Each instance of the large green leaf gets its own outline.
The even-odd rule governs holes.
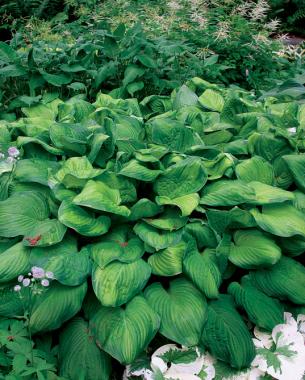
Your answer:
[[[243,308],[246,312],[249,318],[255,325],[267,330],[271,331],[276,325],[284,323],[284,312],[283,307],[278,300],[269,297],[253,286],[251,284],[246,278],[243,278],[241,284],[234,282],[231,283],[228,288],[228,293],[232,295],[238,307]]]
[[[219,294],[218,290],[221,282],[221,274],[217,264],[215,253],[211,250],[207,249],[200,254],[195,246],[189,246],[187,250],[186,254],[183,260],[183,271],[192,281],[203,294],[208,298],[217,298]]]
[[[296,304],[305,304],[305,269],[303,265],[290,258],[283,256],[279,262],[270,268],[256,271],[250,273],[250,278],[254,285],[266,294],[272,297],[276,297],[280,299],[289,300]]]
[[[238,230],[234,234],[234,244],[232,241],[230,248],[229,259],[232,263],[241,268],[250,269],[270,266],[275,264],[281,257],[281,250],[271,237],[261,231],[254,229]]]
[[[67,228],[61,223],[56,219],[49,219],[39,223],[34,227],[24,236],[23,240],[23,244],[27,246],[45,247],[53,245],[58,243],[62,241],[66,232]]]
[[[30,319],[29,325],[31,329],[32,333],[54,330],[60,327],[65,322],[74,316],[80,309],[87,290],[87,283],[74,287],[63,286],[54,282],[51,285],[50,289],[46,290],[42,295],[35,296],[34,302]]]
[[[32,251],[21,243],[17,243],[6,250],[0,254],[0,283],[7,282],[17,278],[18,275],[26,273],[30,270],[31,266],[29,261],[30,251]]]
[[[148,259],[148,263],[152,269],[152,273],[159,276],[173,276],[182,273],[182,263],[183,257],[187,247],[186,242],[182,241],[175,245],[169,247],[163,250],[161,250],[152,255]]]
[[[208,89],[203,92],[203,94],[199,97],[199,101],[201,105],[205,108],[209,109],[209,110],[221,112],[223,108],[224,104],[224,100],[222,96],[217,92],[211,89]]]
[[[238,314],[230,297],[226,295],[222,295],[218,300],[211,301],[208,306],[207,321],[202,333],[201,341],[208,349],[214,357],[228,363],[233,367],[241,369],[240,368],[248,367],[254,358],[255,356],[255,348],[248,330],[240,315]]]
[[[264,205],[261,212],[257,209],[253,209],[250,211],[260,228],[264,230],[277,236],[288,237],[298,235],[305,236],[305,221],[304,214],[293,206],[289,204],[285,203],[277,204]]]
[[[202,330],[206,321],[207,311],[207,304],[204,296],[187,280],[181,278],[171,281],[167,290],[159,283],[154,283],[145,289],[144,294],[150,306],[160,315],[161,319],[160,333],[169,339],[186,346],[198,345]]]
[[[146,348],[157,332],[159,328],[160,320],[158,316],[143,297],[137,296],[128,303],[124,309],[122,308],[101,307],[99,311],[96,313],[91,321],[90,325],[95,335],[98,344],[109,354],[123,364],[127,364],[133,362],[140,353]]]
[[[151,268],[144,260],[140,259],[130,263],[124,263],[116,261],[110,263],[104,268],[102,268],[97,265],[94,266],[92,274],[92,283],[95,294],[103,306],[110,306],[114,307],[123,305],[131,299],[143,289],[147,282],[151,274]]]
[[[185,226],[189,218],[180,216],[180,214],[177,210],[171,209],[166,209],[163,213],[156,218],[145,218],[144,221],[151,226],[152,226],[159,229],[164,230],[172,231],[177,230]]]
[[[142,241],[153,247],[157,250],[164,249],[180,242],[183,234],[183,228],[179,229],[181,230],[171,231],[159,230],[151,226],[144,222],[139,222],[134,226],[134,231],[139,237]]]
[[[282,157],[287,164],[296,184],[301,191],[305,192],[305,181],[304,177],[305,167],[305,156],[304,154],[301,154],[297,155],[287,155]]]
[[[291,192],[275,187],[267,185],[263,183],[257,181],[253,181],[248,184],[254,190],[256,199],[253,201],[250,200],[248,203],[250,204],[261,205],[275,203],[279,203],[287,201],[294,201],[294,194]]]
[[[70,228],[76,231],[80,234],[86,236],[99,236],[108,232],[111,223],[111,219],[107,216],[100,216],[96,218],[81,207],[72,204],[68,201],[63,201],[60,206],[58,212],[58,218],[61,223]]]
[[[242,180],[248,183],[254,181],[258,181],[264,183],[268,185],[272,185],[274,180],[274,176],[273,169],[272,165],[265,160],[261,157],[257,156],[254,156],[250,159],[242,161],[237,165],[235,169],[236,173],[238,179]]]
[[[83,188],[83,187],[89,179],[96,177],[104,171],[101,169],[94,169],[91,164],[89,160],[85,157],[72,157],[63,163],[62,168],[57,172],[55,176],[55,180],[63,184],[68,188]]]
[[[0,202],[0,236],[5,237],[13,237],[26,234],[31,232],[33,228],[35,228],[37,224],[45,219],[49,216],[49,208],[46,199],[38,192],[20,192],[14,194],[6,200]]]
[[[120,206],[121,200],[120,194],[118,190],[111,188],[102,182],[89,180],[87,183],[81,193],[74,198],[73,203],[77,205],[84,206],[98,210],[120,215],[125,216],[129,216],[130,210],[125,206]]]
[[[111,366],[110,359],[108,355],[98,348],[88,327],[88,323],[80,317],[76,317],[67,324],[61,333],[59,339],[59,351],[60,375],[70,379],[103,380],[107,380],[110,378]]]
[[[154,184],[154,189],[158,195],[163,196],[168,196],[172,199],[197,192],[204,186],[207,180],[207,174],[202,163],[200,159],[190,158],[169,167],[169,168],[165,170],[163,174],[158,177]]]
[[[159,205],[169,205],[176,206],[180,209],[181,213],[181,216],[187,216],[189,215],[195,210],[199,203],[200,199],[199,195],[196,193],[192,193],[194,194],[189,194],[175,198],[173,199],[167,196],[157,196],[156,199],[156,203]]]
[[[16,179],[21,182],[34,182],[39,183],[43,185],[48,185],[48,176],[50,172],[58,170],[59,166],[59,163],[55,161],[50,161],[38,159],[24,159],[18,161],[15,172]]]
[[[0,317],[13,318],[18,316],[22,316],[24,312],[24,299],[22,300],[19,293],[13,291],[13,284],[11,283],[7,283],[5,284],[1,284],[0,287],[1,302],[0,307]]]
[[[158,176],[162,173],[162,170],[155,170],[147,168],[147,167],[140,163],[136,160],[131,160],[125,165],[123,167],[120,171],[119,174],[130,178],[136,179],[140,181],[149,182],[155,181]]]

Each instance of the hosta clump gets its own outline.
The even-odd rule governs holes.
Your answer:
[[[18,149],[20,159],[9,166],[1,166],[0,209],[0,277],[2,300],[0,314],[3,318],[20,316],[20,302],[13,288],[19,275],[26,276],[32,267],[43,268],[45,274],[52,272],[54,276],[51,288],[39,295],[32,311],[30,326],[34,334],[60,328],[60,374],[73,379],[80,373],[88,379],[109,379],[109,356],[125,364],[133,363],[157,337],[189,347],[198,346],[207,349],[218,359],[237,369],[248,367],[254,358],[254,348],[249,329],[251,323],[269,331],[283,321],[283,310],[304,307],[305,269],[300,260],[305,249],[305,198],[303,178],[305,167],[305,147],[303,133],[305,122],[305,103],[271,98],[256,100],[252,94],[238,89],[223,89],[195,77],[167,98],[155,96],[138,103],[135,99],[116,99],[101,93],[93,105],[78,96],[67,103],[57,99],[23,110],[25,117],[13,122],[2,122],[0,129],[0,148],[5,153],[11,147]],[[296,126],[296,133],[289,130],[291,122]],[[80,354],[84,362],[80,369]],[[166,109],[159,106],[166,101]]]

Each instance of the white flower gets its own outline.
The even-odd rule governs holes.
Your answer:
[[[303,337],[304,341],[305,344],[305,315],[300,315],[302,314],[298,315],[297,320],[297,326],[299,333],[301,333]]]
[[[0,152],[0,159],[6,158],[5,157],[5,155],[4,154]]]
[[[23,275],[19,275],[18,278],[18,282],[22,282],[24,278],[24,276]]]
[[[11,157],[15,158],[19,156],[20,155],[20,151],[15,147],[11,147],[9,148],[8,149],[8,155]]]
[[[45,287],[48,287],[49,285],[49,281],[47,279],[43,279],[42,281],[41,279],[41,285]]]
[[[15,287],[14,285],[14,291],[19,292],[21,290],[21,286],[20,285],[16,285]]]
[[[29,286],[31,281],[29,280],[31,279],[25,278],[22,282],[22,283],[24,287],[28,287]]]
[[[45,274],[45,276],[49,279],[54,279],[54,273],[50,271],[47,271]]]
[[[10,164],[14,163],[16,160],[14,157],[9,156],[8,158],[7,156],[6,162]]]
[[[37,267],[38,266],[33,266],[31,269],[33,277],[37,279],[43,278],[45,276],[45,272],[44,272],[43,268]]]

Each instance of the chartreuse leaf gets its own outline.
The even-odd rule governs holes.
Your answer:
[[[163,213],[156,218],[145,218],[144,221],[151,226],[152,226],[159,229],[164,230],[172,231],[177,230],[185,226],[189,218],[180,216],[179,212],[177,210],[173,209],[166,209]]]
[[[111,369],[110,357],[104,352],[98,348],[91,333],[87,322],[78,316],[69,322],[60,334],[59,341],[59,351],[60,375],[72,379],[102,380],[109,380]]]
[[[56,219],[49,219],[39,223],[34,227],[24,236],[23,240],[23,244],[27,246],[31,246],[44,247],[53,245],[61,242],[66,232],[67,227],[65,226]]]
[[[131,221],[135,221],[142,218],[147,218],[156,216],[156,215],[162,211],[162,207],[161,207],[157,204],[146,198],[140,198],[130,209],[131,213],[129,217],[127,218]]]
[[[270,266],[275,264],[281,257],[281,250],[271,237],[261,231],[255,229],[238,230],[234,234],[234,243],[232,242],[230,247],[229,260],[237,266],[246,269],[251,269]]]
[[[248,183],[254,181],[258,181],[268,185],[272,185],[274,181],[274,174],[272,165],[267,161],[263,158],[259,156],[254,156],[247,160],[242,161],[237,165],[235,169],[236,175],[238,179]]]
[[[214,357],[228,363],[235,368],[239,368],[248,367],[254,358],[255,356],[255,348],[248,330],[240,315],[238,314],[230,297],[222,294],[218,300],[214,300],[209,303],[207,314],[207,321],[202,333],[201,341],[204,346],[206,346]]]
[[[278,300],[271,298],[253,286],[245,276],[241,283],[233,282],[228,286],[228,293],[232,295],[237,306],[245,310],[251,322],[260,327],[269,331],[271,331],[275,326],[284,322],[284,312],[283,307]]]
[[[60,164],[55,161],[50,161],[39,159],[24,159],[17,161],[17,164],[15,172],[16,179],[20,182],[32,182],[39,183],[43,185],[48,186],[48,178],[49,172],[56,171],[59,169]]]
[[[157,332],[160,324],[160,320],[156,312],[151,308],[146,300],[141,296],[136,296],[128,303],[124,309],[120,308],[101,307],[90,322],[90,326],[94,332],[97,342],[102,348],[106,352],[123,364],[127,364],[133,362],[140,353],[146,348]]]
[[[67,188],[83,188],[83,187],[89,179],[96,177],[104,171],[101,169],[94,169],[91,164],[89,160],[85,157],[73,157],[66,160],[63,164],[62,168],[57,172],[55,176],[55,180],[63,184]]]
[[[155,253],[148,258],[148,264],[151,266],[153,274],[161,276],[173,276],[182,273],[182,263],[183,257],[187,247],[187,245],[183,240],[181,242],[175,245],[169,247],[163,250],[161,250]]]
[[[29,325],[31,329],[32,333],[34,333],[53,330],[58,328],[65,322],[74,316],[80,309],[87,290],[87,284],[86,282],[81,285],[74,287],[67,287],[53,282],[51,287],[42,294],[35,296],[34,302],[30,319]]]
[[[56,256],[51,257],[48,261],[44,267],[45,270],[53,272],[55,277],[58,282],[64,285],[71,286],[76,286],[82,284],[84,282],[91,272],[91,262],[89,258],[89,252],[85,249],[83,249],[79,252],[75,252],[68,254],[60,254]]]
[[[19,275],[28,272],[31,266],[29,260],[30,253],[30,249],[26,247],[20,242],[12,246],[0,254],[0,283],[10,281],[14,279]]]
[[[26,146],[28,144],[37,144],[43,148],[48,152],[54,155],[63,155],[65,152],[61,149],[54,147],[50,145],[42,139],[33,137],[21,136],[20,135],[17,139],[17,146],[20,147]]]
[[[92,275],[92,283],[95,294],[103,306],[110,306],[114,307],[122,305],[130,300],[144,288],[151,274],[151,268],[144,260],[139,259],[130,263],[124,263],[116,261],[109,263],[106,267],[102,268],[97,265],[94,265]]]
[[[87,147],[87,139],[89,138],[90,134],[89,130],[84,126],[80,124],[60,123],[53,123],[50,128],[50,138],[55,147],[70,153],[77,153],[81,155],[85,154]]]
[[[291,192],[275,187],[267,185],[258,181],[254,181],[247,184],[254,190],[255,194],[255,200],[253,201],[251,200],[247,203],[252,204],[261,205],[273,203],[279,203],[287,201],[294,201],[294,194]]]
[[[223,108],[224,104],[224,98],[217,92],[211,89],[206,89],[203,93],[199,98],[199,101],[201,105],[205,108],[209,109],[209,110],[221,112]]]
[[[305,304],[305,269],[303,265],[293,259],[283,256],[279,262],[270,268],[254,271],[249,274],[252,283],[260,290],[272,297],[287,300],[287,299],[296,304]]]
[[[293,155],[292,153],[291,155],[287,155],[282,157],[288,166],[289,169],[297,186],[301,191],[305,192],[305,181],[304,177],[305,167],[305,154]]]
[[[102,182],[98,181],[94,181],[90,180],[87,183],[81,193],[73,199],[73,204],[84,206],[98,210],[120,215],[125,216],[129,216],[130,210],[125,206],[120,206],[121,200],[120,193],[118,190],[111,188]]]
[[[161,196],[169,197],[172,199],[197,192],[204,186],[207,180],[207,174],[205,170],[204,166],[201,160],[197,158],[188,158],[176,164],[171,166],[165,170],[163,174],[158,177],[154,183],[154,189],[157,194]]]
[[[215,253],[213,250],[207,249],[201,253],[198,252],[196,245],[192,244],[193,245],[189,245],[183,260],[183,271],[192,281],[203,294],[208,298],[218,298],[219,292],[218,290],[221,282],[221,274],[219,269],[217,265]]]
[[[198,249],[202,249],[206,247],[213,248],[215,248],[218,244],[217,238],[215,233],[205,221],[195,219],[190,223],[187,224],[185,229],[187,233],[189,233],[196,241]]]
[[[63,201],[60,206],[58,212],[58,218],[61,223],[68,227],[73,229],[82,235],[87,236],[98,236],[107,233],[110,227],[111,219],[107,216],[100,216],[96,218],[81,207],[72,204],[68,201]]]
[[[139,222],[134,226],[134,231],[142,241],[146,243],[157,250],[164,249],[180,242],[183,234],[183,228],[175,231],[171,231],[159,230],[151,226],[144,222]]]
[[[155,170],[147,168],[147,167],[140,163],[136,160],[131,160],[125,165],[123,167],[120,171],[119,174],[127,177],[139,180],[139,181],[150,182],[154,181],[162,172],[162,170]]]
[[[0,201],[0,236],[5,237],[13,237],[30,233],[35,226],[49,216],[49,208],[46,200],[44,196],[37,192],[32,192],[19,192],[14,194],[4,201]]]
[[[207,185],[202,191],[200,203],[204,205],[215,206],[232,206],[241,204],[246,203],[251,201],[255,201],[255,190],[250,186],[242,181],[236,180],[220,180]]]
[[[250,210],[250,211],[259,227],[268,232],[277,236],[288,237],[298,235],[305,236],[305,221],[304,214],[293,206],[289,204],[285,203],[276,204],[264,205],[261,212],[257,208]]]
[[[164,205],[169,205],[176,206],[180,209],[181,213],[181,216],[187,216],[191,214],[199,204],[200,198],[198,194],[196,193],[192,193],[194,194],[189,194],[172,199],[170,197],[166,196],[157,196],[155,199],[157,204],[161,206]]]
[[[144,295],[150,305],[161,318],[160,333],[169,339],[185,346],[192,346],[198,344],[202,330],[206,321],[207,313],[207,305],[205,297],[196,289],[192,283],[183,278],[179,278],[170,282],[169,287],[167,290],[159,283],[154,283],[145,289]]]

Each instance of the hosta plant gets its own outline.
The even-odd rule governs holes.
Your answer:
[[[52,286],[37,297],[29,322],[34,339],[40,334],[56,330],[59,337],[59,375],[74,380],[80,374],[87,379],[109,379],[111,357],[124,365],[132,363],[157,341],[208,350],[219,362],[238,370],[248,368],[255,358],[255,346],[249,330],[252,323],[269,332],[277,325],[284,322],[283,309],[300,313],[305,304],[305,269],[301,261],[305,248],[304,140],[305,110],[302,92],[297,98],[268,96],[258,100],[253,94],[237,88],[224,89],[199,78],[194,78],[168,96],[151,96],[140,102],[133,98],[122,100],[100,93],[92,105],[79,95],[67,101],[50,97],[32,107],[22,108],[24,117],[12,122],[2,121],[0,125],[1,160],[0,165],[0,280],[2,299],[0,314],[2,318],[20,318],[23,306],[13,289],[19,275],[26,276],[33,267],[43,268],[44,273],[53,273]]]

